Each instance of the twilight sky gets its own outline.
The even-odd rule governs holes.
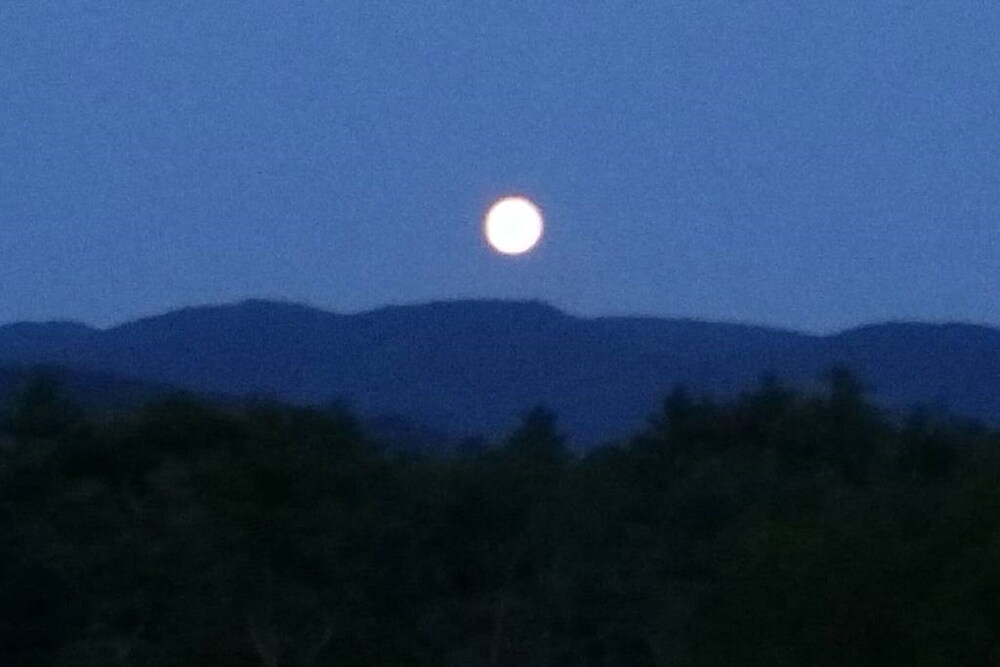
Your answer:
[[[837,2],[682,0],[655,2],[383,2],[242,0],[146,2],[3,0],[0,8],[0,321],[73,318],[102,326],[186,305],[275,296],[347,312],[390,304],[462,297],[540,298],[577,315],[644,314],[753,322],[823,332],[886,319],[965,320],[1000,326],[1000,3],[993,0],[844,0]],[[481,214],[493,197],[516,192],[531,196],[546,211],[546,237],[535,253],[514,259],[493,255],[480,237]]]

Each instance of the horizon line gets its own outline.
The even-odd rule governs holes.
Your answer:
[[[233,300],[208,302],[167,307],[148,314],[142,314],[102,326],[75,319],[40,319],[18,320],[0,323],[0,329],[21,325],[74,325],[104,332],[138,322],[167,316],[187,310],[231,308],[253,303],[259,303],[294,307],[344,317],[365,316],[392,309],[418,308],[446,304],[481,303],[495,303],[529,305],[539,305],[574,319],[589,321],[624,319],[698,323],[791,333],[816,338],[833,337],[854,331],[878,326],[910,324],[932,326],[945,326],[954,325],[981,328],[1000,332],[1000,326],[969,319],[893,318],[884,320],[864,321],[858,324],[827,331],[743,320],[710,318],[691,315],[662,315],[639,312],[627,313],[582,314],[540,298],[516,298],[464,296],[435,298],[426,300],[391,303],[354,310],[339,310],[307,301],[278,296],[248,296]]]

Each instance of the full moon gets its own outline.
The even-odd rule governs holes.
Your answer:
[[[535,247],[543,234],[543,218],[540,209],[527,198],[514,196],[501,199],[492,205],[486,214],[484,222],[484,232],[487,240],[496,251],[508,255],[517,255],[525,253]]]

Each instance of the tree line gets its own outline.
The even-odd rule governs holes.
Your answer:
[[[1000,433],[978,424],[946,419],[918,410],[903,418],[878,411],[849,371],[835,369],[824,392],[814,395],[791,390],[772,377],[732,400],[718,401],[675,388],[642,430],[627,440],[573,455],[559,429],[556,415],[541,406],[525,414],[519,427],[499,442],[452,456],[402,456],[379,445],[347,409],[321,410],[264,402],[222,407],[183,394],[157,400],[130,414],[90,417],[46,376],[34,377],[0,414],[0,651],[11,665],[235,666],[390,665],[985,665],[1000,662]]]

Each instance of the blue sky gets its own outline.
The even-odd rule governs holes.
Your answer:
[[[181,306],[258,297],[286,298],[348,313],[387,304],[470,297],[539,298],[578,315],[647,314],[751,322],[824,332],[887,319],[960,320],[1000,324],[1000,3],[962,0],[812,3],[685,0],[670,2],[396,2],[236,1],[163,3],[7,0],[0,7],[0,320],[73,319],[104,325]],[[546,212],[546,238],[532,255],[511,259],[494,256],[480,238],[481,213],[494,197],[516,192],[533,197]]]

